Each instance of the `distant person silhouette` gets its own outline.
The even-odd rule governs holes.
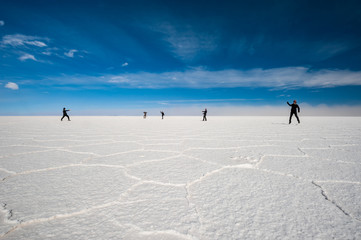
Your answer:
[[[296,99],[295,101],[294,99],[293,104],[290,104],[288,101],[287,103],[290,107],[291,105],[291,110],[289,120],[289,124],[291,124],[291,119],[293,115],[294,114],[299,124],[300,122],[300,121],[297,114],[297,109],[299,114],[300,110],[300,109],[298,105]]]
[[[65,116],[66,117],[68,118],[68,121],[70,121],[70,119],[67,113],[67,111],[71,111],[70,110],[66,110],[66,108],[63,108],[63,117],[61,118],[61,122]]]
[[[148,112],[143,112],[144,115],[143,116],[144,119],[146,119],[147,113]]]
[[[203,121],[207,121],[207,116],[206,118],[207,112],[207,110],[206,107],[204,111],[202,111],[203,115]]]
[[[163,111],[160,112],[161,114],[163,120],[165,114],[164,113]]]

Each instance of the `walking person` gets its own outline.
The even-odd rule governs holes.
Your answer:
[[[147,116],[147,112],[143,112],[144,116],[143,114],[143,117],[145,120]]]
[[[207,121],[207,116],[206,118],[207,112],[207,110],[206,107],[204,111],[202,111],[203,115],[203,120],[201,121]]]
[[[63,117],[61,119],[62,122],[64,117],[67,117],[68,119],[69,122],[70,120],[70,119],[67,113],[67,111],[71,111],[70,110],[66,110],[66,108],[63,108]]]
[[[161,114],[163,120],[165,114],[164,113],[163,111],[160,112]]]
[[[297,120],[299,124],[300,123],[299,116],[298,118],[297,111],[299,114],[300,110],[300,109],[298,105],[296,99],[295,101],[294,99],[293,104],[290,104],[288,101],[287,103],[291,108],[291,110],[289,120],[289,124],[291,124],[291,119],[294,114]]]

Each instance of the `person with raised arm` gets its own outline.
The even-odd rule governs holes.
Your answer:
[[[291,110],[289,120],[289,124],[291,124],[291,120],[293,115],[295,115],[296,119],[297,119],[298,123],[300,123],[299,116],[298,118],[297,111],[299,114],[300,110],[300,107],[298,105],[296,99],[295,101],[294,99],[293,104],[290,104],[288,101],[287,103],[291,108]]]

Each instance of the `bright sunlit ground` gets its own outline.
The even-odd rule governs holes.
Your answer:
[[[361,239],[361,118],[347,117],[301,117],[301,124],[288,124],[288,117],[208,117],[208,122],[202,122],[200,117],[149,117],[71,117],[71,121],[60,121],[60,117],[0,117],[0,239],[211,239]]]

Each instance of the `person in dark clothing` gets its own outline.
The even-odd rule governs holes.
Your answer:
[[[207,121],[206,114],[207,116],[207,110],[206,107],[204,111],[202,111],[203,115],[203,121]]]
[[[164,113],[163,111],[160,112],[161,114],[163,120],[165,114]]]
[[[63,108],[63,117],[61,118],[61,122],[65,116],[66,117],[68,118],[68,121],[70,121],[70,119],[67,113],[67,111],[71,111],[70,110],[66,110],[66,108]]]
[[[295,99],[293,102],[293,104],[290,104],[288,101],[287,103],[291,108],[291,110],[289,120],[289,124],[291,124],[291,119],[293,115],[294,114],[299,124],[300,122],[300,121],[297,114],[297,109],[299,114],[300,110],[300,109]]]
[[[148,112],[143,112],[144,115],[143,116],[144,119],[146,119],[147,113]]]

